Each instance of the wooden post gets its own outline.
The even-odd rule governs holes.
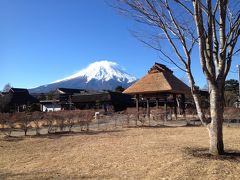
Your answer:
[[[167,97],[164,97],[164,106],[165,114],[165,118],[164,120],[166,123],[167,119]]]
[[[70,94],[69,97],[69,110],[72,110],[72,98]]]
[[[176,98],[176,104],[177,110],[177,114],[180,114],[181,116],[181,99],[180,102],[177,95]]]
[[[181,94],[181,106],[184,119],[186,119],[185,106],[185,94]]]
[[[170,120],[172,120],[172,106],[170,109],[170,113],[169,111],[170,115]]]
[[[177,120],[177,105],[176,98],[176,94],[173,94],[173,100],[174,108],[174,112],[176,120]]]
[[[156,106],[157,110],[159,107],[159,100],[160,99],[156,98]]]
[[[137,121],[139,121],[139,95],[137,93],[136,98],[136,106],[137,114],[136,125],[137,127]]]
[[[150,109],[149,102],[149,98],[147,98],[147,117],[149,121],[149,127],[150,125]]]
[[[55,102],[53,100],[53,107],[52,105],[53,109],[53,113],[55,110]]]

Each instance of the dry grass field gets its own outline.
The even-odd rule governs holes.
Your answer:
[[[217,158],[212,157],[206,154],[208,146],[208,137],[207,130],[203,127],[141,127],[137,128],[126,128],[109,131],[91,131],[87,133],[82,132],[66,134],[19,137],[0,137],[0,179],[240,179],[240,128],[224,127],[224,134],[225,148],[230,154]]]

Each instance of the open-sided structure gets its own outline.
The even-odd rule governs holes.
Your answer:
[[[165,108],[167,108],[167,97],[171,95],[173,97],[174,111],[176,118],[177,116],[177,97],[180,97],[180,106],[182,109],[183,114],[185,114],[185,96],[186,94],[190,94],[190,88],[175,76],[173,75],[173,71],[172,71],[164,65],[163,64],[155,63],[153,67],[150,69],[146,75],[131,86],[122,93],[134,95],[136,100],[136,106],[138,113],[139,111],[139,100],[145,100],[147,104],[147,115],[149,118],[150,114],[150,110],[149,101],[155,100],[157,108],[158,108],[159,99],[164,98],[165,103]]]

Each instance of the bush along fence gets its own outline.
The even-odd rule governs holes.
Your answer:
[[[163,109],[153,109],[151,112],[150,117],[146,117],[146,112],[144,108],[140,108],[137,113],[136,108],[128,108],[127,110],[119,112],[111,112],[106,114],[101,110],[91,109],[93,110],[73,110],[69,111],[47,112],[35,112],[7,113],[0,113],[0,129],[1,133],[7,136],[37,135],[44,134],[63,133],[70,132],[83,131],[88,132],[89,130],[98,131],[103,131],[112,130],[117,128],[143,126],[152,126],[165,125],[168,121],[172,121],[172,116],[171,111],[167,112]],[[240,123],[240,109],[225,109],[225,120],[228,124],[234,120]],[[190,109],[187,111],[187,115],[184,120],[188,123],[190,120],[195,126],[195,121],[198,120],[195,110]]]
[[[94,117],[95,111],[91,110],[82,110],[80,111],[76,110],[74,111],[49,112],[45,113],[41,112],[31,112],[11,113],[13,114],[7,113],[0,113],[0,124],[2,132],[7,136],[11,136],[13,132],[23,132],[25,136],[31,131],[31,135],[34,130],[36,135],[40,135],[41,130],[47,130],[47,133],[66,132],[71,132],[74,127],[79,127],[81,131],[88,131],[90,123],[93,121]]]

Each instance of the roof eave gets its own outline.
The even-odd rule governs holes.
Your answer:
[[[133,95],[140,94],[150,94],[150,93],[154,94],[158,93],[156,94],[162,94],[166,93],[171,94],[188,94],[191,92],[179,91],[175,90],[177,91],[173,90],[165,90],[163,91],[145,91],[141,92],[135,91],[130,92],[126,91],[122,92],[125,94],[129,94]]]

